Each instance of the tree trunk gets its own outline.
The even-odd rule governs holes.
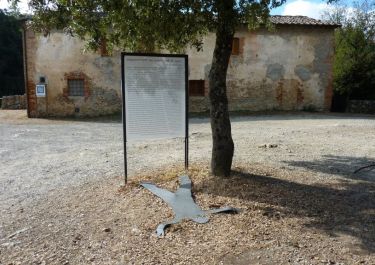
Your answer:
[[[232,49],[232,43],[235,25],[234,21],[235,17],[233,8],[234,4],[234,0],[219,0],[217,4],[218,12],[218,25],[216,31],[216,40],[212,64],[209,75],[209,85],[210,113],[213,145],[212,149],[211,170],[213,175],[226,177],[230,175],[231,168],[234,151],[234,145],[231,134],[231,126],[229,118],[228,101],[226,91],[226,82],[227,70]]]

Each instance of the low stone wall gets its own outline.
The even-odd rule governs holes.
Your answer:
[[[209,112],[210,107],[209,105],[209,101],[208,97],[189,97],[189,112],[192,113],[200,113]]]
[[[4,96],[1,101],[1,109],[26,109],[26,95],[15,95],[11,96]]]
[[[354,113],[360,113],[371,114],[375,114],[375,100],[349,100],[347,108],[347,112]]]

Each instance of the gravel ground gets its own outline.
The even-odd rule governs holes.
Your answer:
[[[133,183],[121,192],[117,190],[123,179],[123,149],[121,124],[114,119],[82,121],[27,119],[23,111],[0,111],[0,264],[185,264],[250,264],[322,264],[375,264],[375,209],[375,171],[364,171],[358,174],[352,174],[355,169],[375,162],[375,116],[352,116],[302,113],[241,116],[232,118],[233,137],[235,142],[234,177],[213,185],[214,179],[208,173],[207,165],[210,157],[211,139],[208,118],[195,118],[190,120],[190,160],[193,165],[192,175],[197,201],[206,209],[215,205],[229,204],[246,210],[235,216],[214,216],[209,224],[201,226],[187,222],[171,230],[164,239],[158,239],[151,233],[158,223],[173,216],[163,203],[136,185],[142,179],[150,179],[169,188],[176,187],[175,174],[183,163],[183,141],[175,140],[128,143],[129,178]],[[164,172],[172,172],[165,179]]]

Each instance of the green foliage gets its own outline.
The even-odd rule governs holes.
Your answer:
[[[7,95],[24,94],[23,60],[22,55],[22,41],[21,26],[20,21],[13,16],[2,10],[0,10],[0,81],[0,97]]]
[[[345,8],[336,9],[330,16],[334,21],[342,24],[342,28],[338,29],[335,33],[336,50],[334,68],[333,72],[334,76],[334,87],[335,93],[347,95],[350,99],[375,99],[375,3],[369,3],[364,1],[360,4],[357,3],[355,10],[348,13]]]
[[[165,49],[172,51],[180,51],[189,45],[200,49],[202,44],[202,37],[209,31],[216,32],[218,25],[217,18],[221,4],[227,4],[231,1],[201,0],[182,0],[178,1],[166,0],[119,0],[115,1],[99,0],[72,0],[32,0],[31,5],[34,11],[33,25],[34,29],[47,33],[54,28],[61,29],[70,34],[78,36],[86,40],[89,48],[96,50],[104,38],[109,45],[109,49],[117,47],[123,50],[140,51],[154,51]],[[247,22],[250,28],[256,28],[262,23],[267,25],[270,8],[280,6],[286,0],[242,0],[233,2],[230,17],[226,26],[232,29],[242,23]]]
[[[346,94],[353,99],[375,99],[375,43],[371,40],[367,39],[365,34],[359,27],[347,26],[335,33],[335,39],[337,44],[334,68],[334,87],[336,91],[342,94]]]

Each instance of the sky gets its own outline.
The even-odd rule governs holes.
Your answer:
[[[311,17],[316,19],[320,19],[322,11],[327,9],[328,6],[324,0],[287,0],[286,4],[276,9],[272,10],[271,15],[302,15]],[[27,4],[27,0],[21,0],[19,5],[22,13],[29,11]],[[0,9],[8,8],[9,6],[7,0],[0,0]]]
[[[19,4],[20,9],[22,13],[27,13],[29,11],[28,8],[27,2],[29,1],[25,0],[21,0]],[[7,0],[0,0],[0,9],[5,9],[9,7],[9,4]]]
[[[285,4],[278,8],[271,11],[272,16],[273,15],[300,15],[307,16],[312,18],[319,19],[321,18],[322,12],[328,8],[328,4],[324,1],[320,0],[293,0],[289,1],[287,0]]]

